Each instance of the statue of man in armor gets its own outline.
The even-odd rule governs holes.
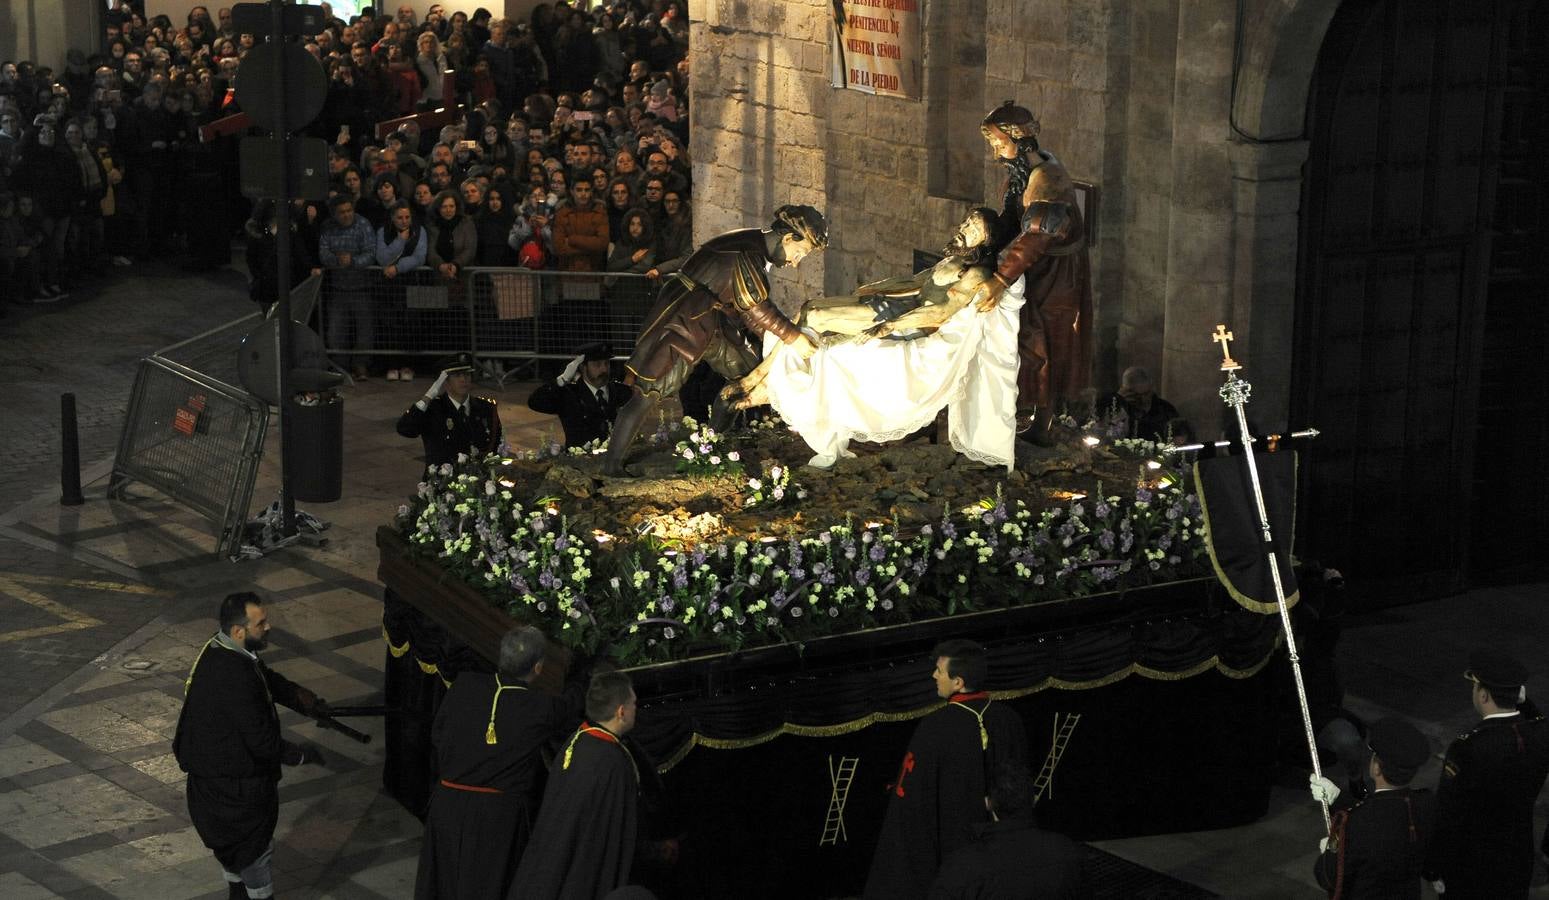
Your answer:
[[[1030,110],[1007,101],[984,117],[980,128],[994,156],[1008,171],[1001,221],[1010,242],[1000,249],[995,274],[980,287],[959,286],[953,290],[972,298],[983,312],[993,308],[1004,291],[1021,276],[1025,279],[1026,301],[1020,312],[1017,418],[1030,429],[1028,435],[1035,443],[1045,443],[1056,406],[1088,387],[1092,358],[1092,299],[1085,227],[1069,173],[1054,155],[1038,146],[1039,123]]]
[[[617,416],[604,462],[604,474],[622,476],[627,452],[640,427],[663,398],[675,395],[700,360],[731,382],[740,378],[756,367],[761,359],[746,337],[744,327],[760,338],[768,332],[806,359],[816,350],[816,344],[779,311],[769,296],[767,270],[775,265],[794,267],[811,252],[824,250],[828,242],[826,219],[813,206],[781,206],[769,228],[740,229],[718,235],[699,247],[674,274],[664,275],[664,283],[626,365],[626,383],[633,386],[632,396]],[[723,428],[732,411],[725,399],[719,397],[712,408],[712,425]]]

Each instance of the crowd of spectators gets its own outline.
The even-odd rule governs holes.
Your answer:
[[[330,143],[328,199],[292,203],[291,283],[329,269],[328,329],[351,330],[355,347],[372,347],[371,281],[414,273],[455,283],[470,266],[637,273],[659,278],[690,252],[686,15],[682,0],[618,0],[583,10],[566,2],[539,4],[524,23],[430,6],[421,18],[412,5],[340,19],[324,4],[326,27],[303,43],[327,73],[328,92],[323,110],[304,132]],[[177,258],[193,269],[229,264],[233,237],[245,234],[253,300],[268,305],[277,295],[274,205],[244,200],[238,191],[238,130],[208,127],[240,111],[233,89],[241,60],[256,41],[235,29],[230,8],[192,7],[184,23],[146,16],[130,1],[108,14],[103,44],[93,52],[71,50],[63,73],[25,61],[0,64],[0,304],[55,301],[67,295],[74,282],[147,260]],[[378,140],[379,123],[406,120]],[[369,358],[351,359],[362,375]]]

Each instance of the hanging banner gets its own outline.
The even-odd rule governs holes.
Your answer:
[[[833,0],[833,85],[877,95],[919,100],[922,96],[921,0]]]

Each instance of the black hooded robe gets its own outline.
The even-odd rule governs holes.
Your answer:
[[[496,704],[497,675],[464,671],[443,700],[432,727],[439,779],[431,795],[415,888],[415,900],[497,900],[504,897],[528,840],[545,746],[563,737],[579,718],[563,699],[517,683],[503,685]],[[488,742],[493,727],[495,743]]]
[[[991,701],[985,692],[954,695],[948,705],[922,719],[910,741],[896,781],[889,789],[889,801],[863,895],[866,900],[924,900],[944,858],[952,851],[971,842],[974,827],[990,819],[985,803],[990,775],[1001,762],[1027,763],[1026,735],[1020,716],[1008,705]],[[983,734],[976,714],[982,714]]]
[[[615,889],[628,883],[637,837],[640,778],[636,762],[616,736],[595,725],[583,724],[556,761],[550,776],[543,803],[509,896],[513,900],[599,900]]]

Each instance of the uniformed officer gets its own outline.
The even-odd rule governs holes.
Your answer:
[[[396,425],[399,434],[405,437],[419,437],[423,443],[427,468],[456,462],[460,453],[475,458],[497,452],[502,442],[502,430],[496,400],[470,395],[474,366],[471,354],[461,354],[448,361],[440,375],[421,399],[403,413]]]
[[[553,382],[540,385],[528,399],[528,407],[537,412],[558,415],[565,434],[565,447],[577,447],[608,437],[620,409],[630,399],[630,387],[611,378],[612,351],[605,344],[597,343],[584,347],[580,353]]]
[[[1370,726],[1367,743],[1371,753],[1366,772],[1375,784],[1374,793],[1355,803],[1337,804],[1341,792],[1331,780],[1315,775],[1310,778],[1314,798],[1335,806],[1331,836],[1320,841],[1321,854],[1315,863],[1314,876],[1333,898],[1420,898],[1421,878],[1434,821],[1435,799],[1431,791],[1408,786],[1431,752],[1427,740],[1413,725],[1396,717],[1387,717]]]
[[[1472,702],[1482,721],[1449,745],[1439,782],[1437,829],[1426,871],[1434,886],[1448,898],[1484,898],[1502,900],[1527,897],[1534,868],[1533,814],[1535,802],[1549,772],[1549,724],[1526,696],[1527,669],[1521,662],[1498,650],[1480,649],[1471,653],[1465,677],[1470,681]]]

